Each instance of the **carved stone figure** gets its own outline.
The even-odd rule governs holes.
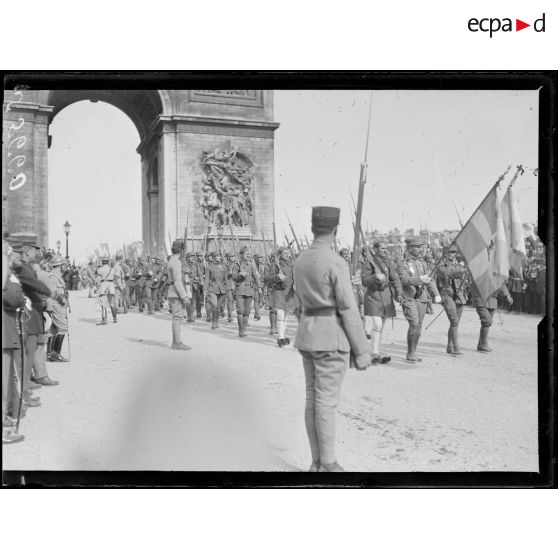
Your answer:
[[[228,152],[216,150],[203,152],[200,161],[200,165],[204,174],[201,200],[200,205],[208,224],[218,227],[231,226],[247,226],[253,210],[251,194],[253,183],[253,165],[249,158],[235,149]]]

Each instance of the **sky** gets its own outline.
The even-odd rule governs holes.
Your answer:
[[[372,104],[366,187],[364,196],[363,227],[386,232],[394,228],[416,228],[428,225],[432,231],[459,228],[455,205],[465,222],[508,165],[522,164],[529,169],[537,168],[538,138],[538,92],[531,91],[373,91],[371,100],[370,91],[299,91],[276,91],[274,98],[275,120],[281,124],[275,134],[275,197],[278,234],[288,229],[285,209],[297,231],[310,237],[310,208],[314,205],[334,205],[341,208],[340,238],[350,245],[352,236],[350,191],[357,199],[360,165],[364,160],[370,100]],[[70,251],[78,258],[86,258],[100,242],[108,242],[112,248],[141,237],[141,192],[140,159],[135,149],[139,143],[139,135],[131,120],[117,108],[104,103],[79,102],[67,107],[56,116],[50,128],[53,141],[49,154],[49,233],[51,247],[59,239],[64,242],[63,224],[67,218],[71,222]],[[523,222],[535,222],[537,215],[537,178],[527,171],[516,185]]]

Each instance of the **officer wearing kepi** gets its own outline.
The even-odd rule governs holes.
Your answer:
[[[430,293],[436,303],[442,302],[438,290],[434,281],[430,275],[429,269],[422,256],[421,248],[423,244],[420,238],[415,236],[406,239],[408,254],[407,258],[401,261],[397,268],[402,287],[402,301],[403,313],[409,324],[407,336],[407,343],[408,349],[406,357],[409,362],[417,363],[423,360],[416,356],[416,351],[422,330],[422,325]]]
[[[355,366],[361,371],[371,365],[371,356],[353,292],[348,265],[332,249],[339,221],[340,209],[332,207],[313,207],[312,212],[312,229],[314,240],[311,246],[299,255],[294,266],[294,277],[295,289],[303,309],[294,344],[302,356],[306,382],[305,424],[312,456],[311,472],[338,472],[343,470],[337,462],[335,450],[335,416],[344,375],[350,364],[350,355],[352,351]]]
[[[183,273],[182,264],[180,257],[184,243],[182,239],[178,239],[173,242],[171,249],[172,255],[169,259],[168,266],[168,299],[170,308],[172,315],[172,343],[171,348],[177,350],[191,350],[190,346],[184,344],[181,339],[181,323],[186,314],[185,308],[191,298],[191,291],[190,278],[188,274]]]

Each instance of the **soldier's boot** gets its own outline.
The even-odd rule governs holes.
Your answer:
[[[460,350],[458,340],[458,326],[452,326],[451,325],[449,334],[451,339],[452,350],[452,354],[455,355],[461,355],[464,353]]]
[[[270,335],[274,335],[278,334],[277,318],[277,314],[276,310],[272,309],[270,309]]]
[[[205,307],[206,311],[206,320],[207,322],[211,322],[212,320],[212,305],[207,300],[206,303]]]
[[[414,363],[423,361],[422,359],[416,356],[416,350],[420,336],[420,333],[408,333],[407,338],[408,351],[406,357],[407,360]]]
[[[488,339],[489,327],[481,326],[479,339],[477,349],[477,351],[482,352],[491,352],[492,348],[488,344]]]
[[[54,338],[51,336],[50,335],[47,339],[47,359],[50,360],[52,353],[53,349],[52,348],[52,343]]]
[[[245,336],[247,335],[248,318],[249,317],[245,315],[243,321],[243,328]]]
[[[238,314],[237,316],[237,320],[239,332],[239,337],[246,337],[244,318],[243,314]]]
[[[189,346],[184,344],[181,339],[181,325],[179,321],[173,321],[172,326],[172,335],[173,339],[172,342],[171,349],[178,350],[189,350],[192,348]]]
[[[232,322],[233,320],[232,316],[233,308],[233,304],[231,300],[227,300],[227,320],[228,322]]]
[[[152,299],[148,299],[147,304],[148,312],[146,313],[150,314],[154,314],[154,306],[153,301]]]
[[[65,335],[61,334],[60,333],[57,337],[56,356],[56,360],[59,362],[69,362],[69,359],[66,358],[62,356],[61,351],[62,353],[62,348]]]
[[[193,316],[193,306],[190,302],[186,303],[187,321],[187,322],[191,323],[195,321],[194,317]]]
[[[216,329],[219,328],[218,321],[219,321],[220,313],[218,309],[213,309],[212,312],[212,323],[211,327],[212,329]]]
[[[451,332],[451,325],[449,329],[448,328],[447,341],[447,346],[446,350],[448,354],[453,354],[453,350],[454,350],[453,346],[453,342]]]
[[[255,320],[259,320],[261,319],[260,310],[260,305],[259,301],[254,300],[254,318]]]
[[[117,323],[117,314],[116,307],[112,306],[111,307],[111,311],[113,318],[113,322],[116,323]]]

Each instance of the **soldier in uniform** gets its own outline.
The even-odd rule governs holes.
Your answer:
[[[272,286],[269,280],[271,276],[271,270],[275,268],[275,260],[274,255],[270,254],[265,267],[265,272],[263,278],[263,282],[264,288],[267,294],[267,306],[269,309],[270,335],[278,335],[277,322],[277,309],[273,306],[272,293]]]
[[[265,278],[270,290],[270,308],[276,309],[277,317],[277,328],[278,334],[277,343],[280,348],[290,343],[290,339],[285,336],[287,324],[287,315],[290,308],[291,312],[295,305],[294,282],[294,275],[293,266],[290,260],[290,248],[281,246],[278,250],[279,259],[275,261],[269,269]]]
[[[263,255],[259,254],[254,254],[254,263],[259,276],[260,276],[261,282],[260,286],[255,294],[254,299],[254,320],[261,320],[260,307],[264,304],[263,287],[263,278],[265,274],[265,259]]]
[[[227,290],[226,294],[227,316],[227,321],[232,323],[233,319],[232,317],[234,298],[234,292],[235,284],[232,278],[232,268],[235,263],[235,258],[234,253],[230,252],[226,254],[226,260],[225,264],[227,268],[226,288]]]
[[[196,305],[196,300],[197,292],[200,288],[200,283],[198,275],[198,268],[196,262],[195,263],[196,256],[194,252],[188,252],[186,255],[186,259],[183,265],[183,272],[187,273],[191,280],[192,295],[189,301],[186,305],[187,320],[190,324],[195,321],[193,314],[194,308]]]
[[[169,260],[168,265],[168,297],[170,309],[172,313],[172,343],[171,348],[177,350],[191,350],[190,346],[184,344],[181,339],[181,324],[186,312],[185,307],[190,300],[192,295],[191,290],[190,277],[184,272],[180,256],[183,249],[184,243],[183,239],[178,239],[173,242],[171,249],[172,255]]]
[[[353,292],[349,271],[346,263],[332,249],[339,221],[340,209],[331,207],[313,207],[312,212],[312,230],[314,237],[313,244],[296,259],[294,277],[297,294],[303,306],[303,312],[298,328],[294,345],[302,356],[306,382],[305,424],[312,456],[311,472],[338,472],[344,470],[338,465],[335,449],[335,416],[340,397],[341,387],[344,375],[350,364],[350,354],[354,355],[354,364],[361,371],[370,365],[371,357]]]
[[[139,312],[143,312],[144,304],[145,302],[143,297],[145,280],[144,271],[144,266],[139,266],[136,271],[135,276],[134,287],[136,300]]]
[[[416,351],[422,330],[422,325],[428,300],[427,290],[437,304],[442,301],[433,278],[429,274],[427,265],[422,256],[421,247],[423,243],[419,237],[411,237],[406,239],[408,254],[406,258],[400,261],[397,270],[402,286],[402,301],[403,313],[409,324],[407,335],[407,360],[414,363],[423,360],[416,356]]]
[[[206,322],[212,322],[212,306],[204,287],[206,319]],[[205,284],[209,265],[213,264],[213,252],[206,253],[205,259],[203,281],[204,286]]]
[[[260,277],[251,256],[249,249],[244,245],[240,251],[240,262],[236,263],[232,266],[232,278],[235,284],[235,296],[237,312],[237,318],[239,333],[239,337],[246,337],[246,331],[253,298],[258,289],[261,287]]]
[[[488,334],[493,321],[493,314],[498,307],[497,296],[501,293],[506,299],[508,304],[512,304],[513,300],[505,284],[495,293],[485,300],[480,293],[474,281],[471,286],[473,305],[479,317],[481,324],[479,339],[477,347],[477,351],[485,353],[493,351],[488,344]]]
[[[202,307],[204,299],[204,292],[203,287],[205,280],[205,270],[206,266],[205,261],[205,254],[199,250],[196,254],[197,276],[197,280],[199,287],[195,292],[196,308],[196,312],[197,318],[202,318]]]
[[[462,355],[459,345],[458,336],[458,328],[463,310],[463,305],[466,304],[466,295],[464,291],[466,272],[465,268],[457,262],[457,248],[455,244],[451,244],[448,248],[446,257],[442,261],[437,269],[436,278],[437,286],[441,296],[442,304],[450,323],[448,331],[447,354]]]
[[[384,363],[390,362],[391,357],[380,353],[381,340],[387,318],[396,316],[394,301],[394,296],[398,303],[402,301],[402,290],[401,283],[394,265],[390,259],[387,245],[381,241],[375,241],[374,246],[375,254],[367,260],[362,272],[362,285],[367,289],[364,298],[364,310],[365,318],[370,317],[371,324],[372,356],[372,364]]]
[[[118,254],[115,258],[115,262],[113,266],[114,277],[115,297],[115,306],[118,313],[123,313],[124,311],[123,293],[124,287],[124,272],[122,266],[122,256]]]
[[[50,271],[46,283],[51,292],[51,300],[48,308],[52,323],[50,330],[52,338],[49,351],[48,360],[52,362],[66,362],[70,361],[61,355],[64,336],[68,334],[68,295],[63,277],[63,268],[66,262],[62,256],[56,255],[50,264]],[[45,369],[45,381],[35,381],[44,385],[57,385],[58,383],[49,379]]]
[[[23,240],[19,245],[15,239],[12,249],[21,254],[21,258],[14,270],[21,284],[24,295],[28,297],[31,302],[31,309],[29,313],[29,319],[26,323],[24,340],[25,346],[25,367],[23,371],[23,377],[19,379],[23,388],[23,399],[26,407],[35,407],[40,406],[40,398],[31,395],[31,383],[32,369],[34,365],[37,351],[45,351],[43,346],[46,341],[46,333],[44,327],[43,311],[46,301],[50,295],[50,291],[46,284],[39,280],[33,265],[40,257],[40,248],[34,240],[34,233],[30,238]]]
[[[153,274],[152,270],[148,270],[144,273],[144,277],[142,298],[147,307],[147,314],[150,315],[154,314],[153,289],[154,285]]]
[[[426,264],[427,268],[427,272],[430,276],[435,265],[432,256],[428,248],[424,256],[424,260]],[[433,314],[434,312],[432,301],[432,297],[427,290],[426,293],[428,297],[426,309],[426,314]]]
[[[219,320],[221,309],[225,302],[227,289],[226,286],[226,280],[228,273],[227,267],[223,264],[221,254],[215,252],[212,256],[212,262],[208,267],[206,272],[204,288],[206,296],[209,300],[211,311],[212,324],[211,328],[215,329],[219,328]]]
[[[115,302],[114,268],[110,267],[108,257],[104,256],[102,259],[102,265],[96,269],[96,279],[98,287],[98,293],[102,311],[101,321],[96,324],[99,325],[107,325],[107,308],[110,307],[113,318],[113,322],[117,324],[117,318]]]

